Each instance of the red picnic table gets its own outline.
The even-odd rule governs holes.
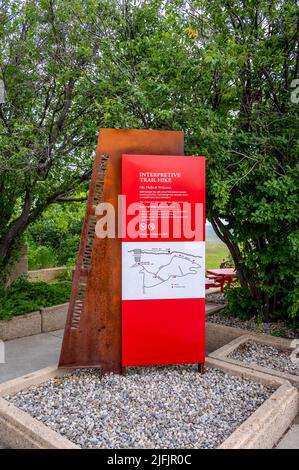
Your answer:
[[[233,282],[236,278],[236,272],[234,268],[221,268],[217,269],[211,269],[207,270],[208,275],[209,273],[208,279],[215,283],[215,286],[217,286],[221,288],[221,292],[223,292],[224,286],[225,284],[229,283],[229,284]]]

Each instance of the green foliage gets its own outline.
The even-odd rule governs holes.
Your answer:
[[[79,246],[83,220],[85,211],[85,203],[76,203],[74,204],[54,204],[47,209],[37,221],[30,226],[26,233],[26,237],[29,245],[29,263],[30,269],[34,269],[67,265],[74,266]]]
[[[256,311],[252,310],[252,316],[260,314],[264,321],[286,317],[299,317],[298,208],[298,143],[298,104],[291,103],[291,83],[298,75],[298,42],[295,38],[298,30],[295,2],[249,2],[242,5],[236,0],[221,6],[218,2],[203,2],[203,11],[196,16],[203,22],[207,16],[213,33],[207,41],[210,45],[206,47],[209,57],[209,64],[215,63],[214,72],[218,78],[215,83],[220,102],[216,107],[214,120],[207,122],[207,131],[198,133],[198,151],[202,151],[203,137],[207,133],[210,139],[207,143],[207,215],[218,227],[229,246],[238,271],[242,288],[250,290]],[[232,310],[236,312],[234,299],[239,298],[241,304],[248,294],[242,293],[243,297],[236,292],[231,294]],[[222,51],[221,57],[216,51]],[[221,220],[227,223],[224,227]]]
[[[25,279],[19,279],[8,288],[6,289],[0,288],[1,303],[0,308],[0,320],[8,320],[16,316],[35,311],[43,308],[68,302],[70,294],[71,286],[71,282],[57,282],[49,284],[44,282],[36,282],[32,283]]]
[[[298,30],[296,1],[288,0],[282,3],[278,1],[242,2],[235,0],[223,3],[209,0],[199,2],[189,1],[187,10],[183,1],[169,1],[165,9],[163,2],[155,1],[143,2],[138,6],[128,3],[110,52],[104,50],[110,60],[114,97],[104,101],[104,121],[106,126],[184,129],[186,136],[186,154],[207,155],[207,215],[218,227],[229,248],[243,287],[255,301],[251,310],[252,315],[261,315],[264,321],[281,317],[297,317],[299,293],[298,236],[298,105],[291,102],[292,80],[298,78]],[[225,228],[221,227],[221,220],[226,222]]]
[[[47,246],[37,246],[31,245],[29,250],[28,257],[28,265],[30,270],[35,270],[49,268],[53,267],[57,265],[57,258],[52,248]]]
[[[239,287],[232,288],[226,287],[225,292],[228,302],[227,310],[230,315],[245,320],[247,320],[255,316],[257,311],[260,306],[256,300],[252,295],[249,289],[245,288]]]
[[[5,83],[6,101],[0,108],[0,273],[4,275],[13,255],[14,246],[22,236],[27,227],[37,219],[48,206],[63,196],[70,195],[85,187],[84,183],[89,180],[92,159],[97,140],[98,130],[103,120],[103,114],[98,108],[95,112],[98,89],[107,81],[99,77],[98,72],[105,69],[101,58],[102,40],[104,44],[110,35],[115,15],[115,5],[107,0],[40,0],[36,1],[2,0],[0,8],[0,79]],[[96,27],[101,39],[91,34],[91,27]]]
[[[281,329],[278,329],[274,331],[270,334],[273,336],[278,337],[283,337],[281,338],[285,337],[285,331]]]
[[[69,281],[71,282],[73,278],[73,274],[74,266],[70,266],[72,265],[68,266],[66,270],[58,275],[57,277],[57,281]]]
[[[185,133],[185,154],[207,155],[207,217],[218,229],[229,248],[238,272],[243,293],[240,297],[241,304],[251,296],[254,300],[250,314],[263,316],[263,320],[281,317],[299,318],[298,148],[298,104],[291,102],[292,81],[298,78],[298,16],[296,0],[248,1],[188,0],[188,8],[183,0],[149,0],[137,2],[115,2],[100,0],[42,0],[25,2],[4,0],[3,22],[0,28],[0,68],[7,91],[7,101],[0,112],[0,143],[1,151],[0,174],[0,254],[3,270],[7,267],[13,243],[40,216],[47,206],[63,195],[81,191],[80,184],[87,179],[99,127],[162,129],[183,129]],[[64,229],[57,231],[50,219],[32,234],[33,244],[59,247],[59,263],[70,257],[78,241],[78,232],[74,229],[66,238]]]
[[[60,267],[65,265],[70,267],[75,265],[80,242],[81,228],[80,226],[80,233],[76,233],[61,240],[58,249],[57,247],[58,255],[58,260]]]
[[[257,315],[256,321],[258,330],[258,333],[261,334],[263,333],[263,319],[262,315],[258,314],[260,315]]]

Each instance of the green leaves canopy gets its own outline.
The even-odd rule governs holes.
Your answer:
[[[218,233],[229,247],[237,269],[242,287],[248,289],[265,320],[276,314],[298,317],[298,185],[298,104],[292,102],[293,80],[298,78],[299,59],[298,54],[299,21],[296,1],[243,0],[179,1],[145,0],[124,2],[40,0],[33,2],[4,1],[2,15],[1,70],[9,98],[0,113],[0,135],[2,179],[1,223],[0,232],[6,246],[17,218],[29,206],[26,226],[50,203],[78,186],[78,182],[87,178],[98,127],[184,129],[186,137],[186,153],[207,155],[207,214]]]

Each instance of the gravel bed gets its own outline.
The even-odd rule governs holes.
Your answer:
[[[274,392],[273,388],[238,377],[230,376],[217,369],[208,369],[204,375],[198,374],[196,366],[188,366],[176,366],[129,368],[125,377],[112,374],[101,376],[98,370],[76,370],[62,377],[52,379],[47,382],[4,398],[83,448],[216,448]]]
[[[277,349],[276,347],[261,344],[251,340],[241,345],[228,356],[229,357],[243,362],[247,364],[253,364],[289,373],[295,375],[299,375],[299,364],[292,361],[290,357],[290,352]]]
[[[278,322],[264,323],[258,324],[255,318],[248,320],[242,320],[238,318],[230,316],[224,313],[214,313],[207,316],[207,321],[213,323],[222,324],[228,326],[235,327],[252,331],[260,333],[267,334],[284,337],[290,339],[294,339],[299,338],[299,329],[290,330],[284,322]]]

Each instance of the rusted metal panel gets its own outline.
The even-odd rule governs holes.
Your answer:
[[[72,291],[59,363],[59,367],[90,367],[101,368],[105,371],[121,373],[121,238],[110,238],[100,239],[96,237],[94,229],[96,221],[95,206],[101,201],[109,202],[114,205],[117,222],[118,208],[118,197],[121,193],[121,157],[122,153],[137,154],[184,155],[184,134],[180,131],[132,130],[101,129],[93,169],[85,218],[83,226],[81,240],[72,287]]]

